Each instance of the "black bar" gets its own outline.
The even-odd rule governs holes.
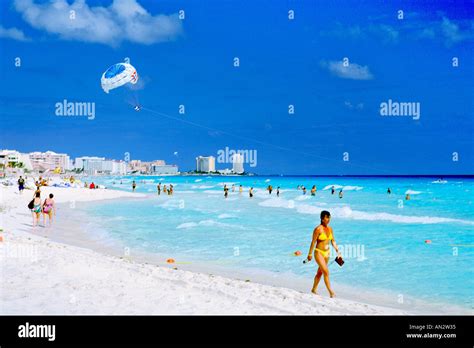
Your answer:
[[[440,345],[473,347],[473,316],[1,316],[0,321],[0,348],[18,346],[51,346],[76,344],[81,345],[115,345],[123,344],[135,346],[142,344],[165,344],[173,346],[185,344],[189,346],[204,345],[218,345],[222,346],[255,344],[260,345],[285,345],[289,347],[298,344],[307,344],[320,347],[323,343],[331,346],[344,345],[374,344],[431,346]],[[55,341],[48,341],[48,337],[36,338],[19,337],[19,326],[28,323],[32,325],[55,325]],[[406,334],[455,334],[456,337],[441,337],[408,338]]]

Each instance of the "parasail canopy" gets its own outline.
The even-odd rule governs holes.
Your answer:
[[[105,93],[109,93],[109,91],[116,88],[124,85],[128,83],[136,84],[138,80],[138,75],[136,70],[131,64],[125,63],[117,63],[108,68],[103,74],[101,80],[101,85]]]

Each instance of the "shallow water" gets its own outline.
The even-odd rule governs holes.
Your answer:
[[[150,193],[151,199],[114,201],[89,204],[81,208],[98,224],[111,240],[117,240],[133,249],[212,264],[230,269],[258,269],[285,275],[311,278],[315,271],[314,265],[303,265],[302,261],[308,250],[313,228],[318,224],[320,211],[324,209],[331,212],[335,238],[343,251],[346,262],[342,268],[333,263],[330,267],[331,277],[335,282],[357,288],[391,292],[397,296],[410,296],[433,303],[450,303],[472,309],[474,301],[474,218],[472,202],[474,179],[456,178],[437,183],[435,178],[349,178],[295,177],[206,177],[202,176],[172,177],[129,177],[96,177],[95,182],[116,189],[131,190],[131,180],[137,180],[137,192]],[[157,195],[156,186],[159,181],[166,184],[173,183],[176,192],[173,196]],[[330,188],[343,186],[344,197],[340,199],[337,194],[331,195]],[[225,199],[223,193],[224,182],[230,187],[229,197]],[[250,186],[255,187],[255,196],[251,200],[247,193]],[[308,190],[306,195],[296,189],[297,185],[305,185]],[[316,196],[311,196],[309,191],[314,183],[318,189]],[[264,188],[270,184],[275,188],[270,196]],[[242,196],[237,192],[240,184],[245,188]],[[277,186],[281,187],[280,198],[275,197]],[[411,200],[405,201],[405,192],[411,192]],[[302,256],[293,256],[296,250],[302,251]],[[389,186],[393,192],[390,196],[386,191]]]

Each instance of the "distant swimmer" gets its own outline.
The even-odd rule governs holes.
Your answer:
[[[343,198],[343,193],[342,188],[339,192],[339,197],[340,199]]]
[[[241,184],[239,187],[239,194],[242,194],[243,190],[243,188]]]
[[[168,192],[167,185],[164,185],[163,190],[164,194],[168,194]]]
[[[171,184],[170,183],[170,187],[168,191],[168,195],[173,195],[174,190],[174,186]]]
[[[235,186],[233,183],[232,188],[232,192],[235,192]]]
[[[406,195],[405,199],[408,200],[410,200],[410,194],[406,194]]]
[[[389,194],[391,194],[391,190],[389,187],[387,190],[388,195]]]
[[[132,183],[132,191],[135,192],[136,188],[136,184],[134,180]]]
[[[280,193],[280,187],[277,187],[277,193],[276,191],[277,197],[279,197]]]
[[[306,195],[306,187],[304,186],[302,186],[303,195]]]
[[[333,185],[331,188],[331,194],[334,195],[335,191],[335,189]]]
[[[311,189],[311,196],[315,196],[316,192],[316,187],[314,184]]]
[[[269,185],[267,189],[268,189],[269,194],[272,194],[273,189],[272,185]]]
[[[308,262],[312,260],[313,250],[316,263],[318,264],[318,269],[316,274],[311,292],[317,295],[317,288],[322,275],[324,277],[324,281],[331,298],[336,296],[330,285],[328,263],[330,254],[329,241],[331,241],[332,246],[336,251],[339,258],[343,258],[339,251],[336,243],[334,237],[333,229],[329,225],[330,219],[331,217],[329,211],[322,211],[320,214],[320,225],[314,229],[312,239],[307,258]]]
[[[224,185],[224,197],[227,198],[228,197],[228,193],[229,189],[228,189],[227,185]]]
[[[161,184],[160,182],[157,186],[157,194],[160,195],[161,193]]]
[[[249,197],[252,198],[253,196],[253,188],[252,186],[249,190]]]

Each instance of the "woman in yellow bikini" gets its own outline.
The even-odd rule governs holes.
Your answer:
[[[307,259],[311,262],[313,251],[314,251],[315,260],[319,266],[313,283],[312,293],[317,294],[317,288],[322,275],[324,277],[324,281],[331,298],[336,296],[331,287],[329,277],[328,261],[330,255],[329,242],[330,240],[339,257],[342,257],[335,242],[332,228],[328,226],[330,219],[330,213],[327,211],[322,211],[320,215],[321,224],[314,229],[312,240]]]

